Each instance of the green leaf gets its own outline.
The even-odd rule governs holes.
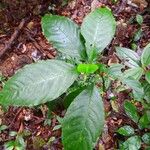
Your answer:
[[[70,64],[68,64],[62,61],[56,60],[49,60],[45,61],[40,61],[37,63],[32,64],[26,66],[15,74],[5,85],[4,88],[0,94],[0,103],[4,105],[9,105],[26,106],[30,106],[42,104],[48,101],[51,101],[57,98],[67,90],[73,83],[77,77],[77,73],[73,72],[74,67]]]
[[[63,138],[63,142],[65,150],[92,150],[103,128],[104,122],[104,109],[101,96],[100,95],[98,89],[94,88],[93,91],[92,91],[88,89],[85,90],[81,93],[79,95],[71,104],[68,109],[66,115],[65,115],[62,127]]]
[[[99,66],[95,64],[79,64],[77,67],[77,71],[81,73],[87,74],[94,73],[97,69],[98,71]]]
[[[122,144],[122,145],[120,150],[139,150],[141,146],[141,138],[138,136],[133,136],[129,138]]]
[[[98,56],[98,51],[95,47],[91,49],[88,55],[90,55],[88,57],[88,61],[89,63],[93,63],[96,62],[99,55]]]
[[[145,77],[148,83],[150,84],[150,71],[148,71],[147,73],[146,71]]]
[[[94,48],[99,51],[97,52],[102,52],[105,47],[109,44],[114,36],[116,28],[116,23],[114,18],[111,12],[108,8],[97,8],[88,15],[87,15],[83,21],[81,28],[81,32],[86,41],[87,52],[89,56],[90,52],[90,51],[93,47]]]
[[[132,50],[126,48],[120,47],[116,47],[117,56],[122,60],[124,61],[125,65],[132,68],[139,67],[140,62],[140,58],[137,53]]]
[[[150,125],[150,111],[146,111],[142,117],[140,118],[139,123],[140,128],[145,129],[143,128],[148,128]]]
[[[8,127],[5,125],[1,125],[0,128],[0,134],[4,129],[5,131]]]
[[[10,131],[9,134],[9,136],[17,136],[17,132],[15,131]]]
[[[144,48],[141,58],[141,62],[144,67],[148,66],[149,64],[150,66],[150,43]]]
[[[65,108],[68,108],[72,101],[85,89],[85,86],[83,86],[76,88],[76,89],[67,95],[66,96],[64,100],[64,104]]]
[[[14,141],[9,141],[7,142],[6,142],[4,146],[5,148],[5,150],[13,150],[16,144],[16,142]]]
[[[56,116],[56,120],[57,119],[59,124],[62,124],[63,120],[64,119],[58,116]]]
[[[58,130],[63,126],[59,125],[58,125],[54,126],[54,127],[52,131]]]
[[[139,29],[135,32],[133,40],[136,42],[139,41],[142,36],[142,29],[141,28]]]
[[[42,19],[42,27],[43,33],[49,42],[51,42],[56,49],[61,52],[72,57],[76,57],[80,58],[80,54],[81,54],[84,48],[80,39],[80,32],[79,28],[74,22],[67,18],[62,16],[50,15],[45,15]]]
[[[125,125],[127,126],[124,126],[118,129],[117,132],[122,135],[125,136],[130,136],[134,134],[134,130],[131,126]]]
[[[132,48],[135,52],[136,51],[138,47],[136,43],[132,42],[134,43],[131,43],[131,50]]]
[[[141,15],[137,14],[136,16],[136,20],[139,25],[142,25],[143,21],[143,17]]]
[[[142,140],[143,140],[145,144],[149,144],[150,146],[150,133],[146,133],[142,136]]]
[[[26,143],[22,136],[20,135],[16,137],[16,148],[15,146],[16,150],[25,150],[26,148]]]
[[[143,74],[144,72],[144,70],[140,67],[136,67],[138,68],[133,68],[129,69],[124,72],[124,77],[127,78],[131,77],[136,80],[139,80]]]
[[[148,102],[146,103],[150,103],[150,91],[149,93],[150,89],[150,85],[147,81],[143,81],[142,84],[144,91],[144,99]]]
[[[98,64],[100,74],[101,73],[108,73],[108,69],[106,65],[104,64]]]
[[[121,64],[115,64],[111,65],[108,69],[108,75],[114,78],[119,78],[123,76],[123,74],[121,70],[125,67]]]
[[[123,83],[133,90],[134,99],[140,101],[143,99],[144,95],[144,91],[142,86],[140,82],[130,77],[131,78],[122,78],[121,81]]]
[[[125,101],[124,106],[125,111],[129,118],[132,119],[136,124],[138,121],[140,116],[139,115],[137,111],[137,108],[129,101]]]

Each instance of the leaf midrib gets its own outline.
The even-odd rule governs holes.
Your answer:
[[[99,24],[103,21],[101,20],[103,16],[102,16],[98,19],[101,19],[97,21],[97,23],[95,33],[93,37],[95,38],[93,40],[94,42],[93,41],[94,45],[92,46],[94,46],[96,42],[95,42],[97,38],[98,30]]]
[[[25,89],[24,90],[34,87],[43,83],[44,85],[45,81],[47,83],[51,80],[57,78],[59,78],[65,74],[61,74],[56,76],[53,75],[53,77],[48,77],[46,81],[44,78],[42,80],[41,78],[39,82],[31,82],[31,84],[27,84],[27,86],[23,85],[23,87],[21,88],[19,86],[19,91],[21,89],[21,90]],[[55,73],[55,75],[56,75],[56,74]],[[16,88],[16,90],[17,90],[17,89]]]
[[[72,43],[73,39],[74,38],[69,39],[71,38],[68,38],[68,36],[64,31],[64,29],[63,31],[59,25],[58,28],[64,35],[69,41],[70,42],[70,46],[72,50],[77,50],[78,51],[77,47],[76,49],[74,49],[75,47],[71,46],[75,44]],[[79,53],[74,53],[74,51],[72,51],[72,53],[77,54]],[[63,53],[65,53],[64,50]],[[68,50],[70,50],[69,48]],[[67,53],[66,52],[66,54],[67,54]]]

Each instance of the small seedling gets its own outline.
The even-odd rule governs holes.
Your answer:
[[[150,94],[149,94],[148,90],[150,86],[150,72],[149,68],[150,62],[150,44],[148,44],[143,50],[142,55],[140,56],[135,52],[132,50],[125,48],[118,47],[116,48],[117,56],[121,59],[123,63],[121,63],[129,68],[130,69],[125,69],[125,70],[120,78],[122,78],[123,81],[125,77],[126,78],[130,78],[131,80],[134,79],[137,81],[132,83],[126,82],[127,85],[131,87],[134,91],[134,94],[136,98],[136,100],[142,101],[144,97],[144,99],[149,103],[149,98]],[[142,78],[144,75],[146,81],[143,81]]]
[[[5,150],[15,150],[13,149],[18,150],[25,150],[26,148],[26,144],[22,136],[21,135],[17,135],[15,140],[10,141],[6,142],[4,146],[5,148]]]
[[[129,125],[124,125],[126,126],[120,127],[117,131],[117,133],[125,137],[126,141],[124,142],[120,142],[120,148],[121,150],[126,149],[137,149],[137,150],[141,148],[141,145],[142,143],[147,145],[148,147],[150,144],[150,134],[149,132],[143,133],[144,128],[145,130],[150,127],[150,116],[149,118],[150,113],[150,109],[145,111],[143,114],[144,115],[140,115],[135,105],[129,101],[125,101],[124,106],[125,111],[127,115],[131,120],[137,124],[138,128],[134,128]],[[143,135],[140,134],[138,133],[142,133]]]
[[[62,57],[61,60],[52,60],[40,61],[30,65],[25,66],[25,67],[17,72],[12,78],[8,80],[0,94],[0,103],[4,105],[27,106],[33,106],[46,103],[46,102],[54,100],[63,94],[69,91],[69,87],[74,87],[75,84],[82,88],[71,95],[66,95],[66,97],[70,96],[69,101],[67,104],[68,109],[61,124],[62,130],[62,139],[65,150],[69,149],[76,150],[84,150],[82,149],[92,150],[103,128],[104,122],[104,109],[100,92],[96,85],[99,79],[104,91],[105,87],[105,78],[106,74],[102,63],[99,63],[97,58],[108,45],[114,37],[116,27],[116,23],[110,9],[106,8],[98,8],[85,17],[81,26],[80,27],[68,18],[55,15],[45,15],[42,19],[42,27],[43,33],[49,42],[51,42],[58,51],[62,53]]]

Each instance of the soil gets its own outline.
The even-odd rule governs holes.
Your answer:
[[[56,50],[47,41],[42,34],[41,25],[41,18],[45,13],[49,13],[66,16],[70,18],[80,25],[82,23],[83,19],[89,12],[97,7],[102,7],[106,6],[112,9],[117,22],[117,32],[112,42],[105,50],[105,63],[107,63],[114,60],[115,46],[121,46],[129,48],[132,48],[133,37],[139,26],[135,20],[136,14],[142,14],[144,21],[142,25],[142,36],[137,42],[133,42],[137,45],[137,51],[140,53],[144,47],[150,42],[150,0],[118,0],[116,3],[110,0],[70,0],[67,5],[61,7],[61,1],[57,0],[27,0],[23,1],[11,0],[1,0],[0,3],[0,71],[7,81],[17,70],[30,63],[43,59],[53,59],[57,54]],[[0,134],[0,150],[3,149],[3,144],[8,141],[14,138],[9,135],[10,131],[14,131],[21,132],[26,130],[31,133],[24,137],[27,142],[27,150],[34,149],[49,150],[47,149],[56,150],[63,150],[61,140],[61,130],[53,130],[59,123],[56,116],[64,117],[65,112],[62,108],[53,112],[50,119],[47,118],[47,106],[43,105],[44,106],[33,108],[24,108],[9,107],[7,111],[0,109],[0,124],[6,124],[9,128]],[[118,142],[120,138],[116,133],[116,129],[125,124],[129,124],[134,127],[136,126],[125,114],[123,108],[123,103],[125,99],[128,99],[128,92],[122,92],[117,95],[117,106],[119,111],[114,110],[109,98],[109,92],[104,97],[105,110],[107,114],[104,131],[95,149],[98,150],[113,150],[118,147]],[[55,137],[55,140],[50,143],[52,144],[45,144],[51,137]],[[46,120],[51,121],[50,125],[45,124]],[[0,88],[2,88],[1,84]]]

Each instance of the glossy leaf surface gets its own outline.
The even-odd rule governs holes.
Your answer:
[[[136,67],[138,68],[133,68],[129,69],[124,72],[124,77],[127,78],[131,77],[135,79],[135,80],[139,80],[143,74],[144,72],[144,70],[140,67]]]
[[[150,65],[150,42],[144,49],[141,57],[141,61],[143,66],[147,66]]]
[[[149,104],[150,102],[150,91],[149,93],[150,89],[150,85],[147,81],[143,81],[142,84],[144,91],[144,97]]]
[[[124,136],[130,136],[134,134],[134,129],[130,126],[126,125],[126,126],[121,127],[117,130],[117,134],[118,133]]]
[[[65,17],[54,15],[45,15],[42,19],[42,27],[43,33],[49,42],[51,42],[56,49],[61,52],[66,54],[67,55],[74,57],[76,57],[80,58],[80,54],[81,54],[84,48],[80,39],[80,30],[78,26],[72,21],[69,19]]]
[[[145,128],[149,128],[150,126],[150,111],[146,111],[140,119],[139,122],[139,127],[143,129]]]
[[[142,140],[143,140],[145,144],[150,144],[150,133],[146,133],[142,136]]]
[[[117,79],[115,78],[119,78],[123,76],[122,69],[125,67],[121,64],[112,64],[108,69],[108,75],[111,77]]]
[[[87,89],[80,93],[71,104],[68,109],[64,119],[62,127],[63,137],[63,142],[65,150],[91,150],[93,149],[98,138],[103,128],[104,122],[104,110],[101,96],[100,96],[99,92],[95,87],[93,91]]]
[[[150,71],[148,71],[147,73],[146,71],[145,78],[150,85]]]
[[[135,104],[133,104],[129,101],[125,101],[124,106],[125,111],[128,116],[129,118],[130,116],[130,120],[131,119],[135,122],[137,123],[139,119],[139,115],[137,111],[137,108],[133,105]]]
[[[106,8],[98,8],[96,9],[88,15],[87,15],[83,21],[81,28],[81,32],[86,41],[87,53],[90,54],[90,50],[94,48],[99,52],[102,52],[105,47],[110,43],[115,33],[116,25],[115,19],[114,18],[110,10]]]
[[[142,25],[143,21],[143,16],[142,16],[138,14],[136,16],[136,20],[139,25]]]
[[[65,92],[73,83],[77,77],[77,74],[73,72],[74,67],[71,65],[61,61],[55,60],[48,60],[46,61],[40,61],[37,63],[25,66],[24,68],[20,70],[5,84],[4,88],[0,94],[0,103],[6,105],[31,106],[36,105],[38,105],[55,99]]]
[[[141,138],[138,136],[133,136],[129,138],[123,143],[121,148],[119,149],[122,150],[139,150],[141,146]]]
[[[144,95],[144,91],[142,86],[140,82],[131,77],[127,78],[122,78],[121,81],[123,83],[128,86],[128,87],[132,89],[135,101],[136,100],[141,101],[143,99]]]
[[[117,56],[123,61],[126,66],[127,64],[127,66],[132,68],[139,67],[140,62],[140,58],[137,53],[132,50],[126,48],[120,47],[116,47]]]

